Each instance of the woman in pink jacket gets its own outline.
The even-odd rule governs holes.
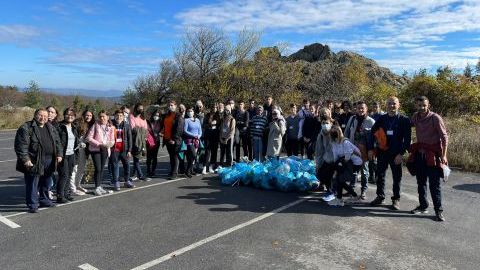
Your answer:
[[[87,136],[87,140],[89,143],[89,150],[91,154],[94,165],[94,173],[95,187],[94,194],[100,196],[108,193],[112,193],[111,189],[108,192],[102,188],[103,172],[107,159],[110,155],[110,148],[114,145],[115,141],[114,135],[115,133],[114,127],[109,123],[109,117],[107,113],[103,110],[98,113],[98,120],[90,129]]]

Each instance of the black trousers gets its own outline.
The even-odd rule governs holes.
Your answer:
[[[104,168],[107,161],[108,155],[107,149],[102,148],[99,152],[93,152],[91,153],[94,167],[94,174],[95,188],[96,188],[102,185],[102,183],[104,175]]]
[[[178,153],[178,148],[177,144],[167,144],[166,146],[169,154],[170,164],[170,176],[176,176],[178,173],[179,162]]]
[[[357,166],[354,166],[351,160],[348,161],[343,163],[341,167],[337,165],[335,165],[337,174],[336,181],[335,185],[336,183],[337,198],[341,199],[343,196],[343,191],[344,189],[351,195],[355,197],[357,196],[357,194],[354,189],[349,183],[349,182],[353,181],[355,177],[354,173],[361,167]]]
[[[220,161],[225,167],[229,167],[232,166],[233,152],[233,140],[231,139],[229,139],[226,144],[220,144]],[[225,158],[227,162],[223,163],[223,162]]]
[[[219,144],[219,140],[218,136],[217,136],[211,135],[213,136],[205,137],[205,146],[204,144],[205,150],[205,166],[208,167],[212,164],[217,166],[217,159]]]
[[[147,171],[147,175],[150,176],[154,175],[155,173],[158,161],[158,157],[157,159],[160,144],[158,142],[157,145],[155,147],[151,148],[147,148],[147,158],[146,163]]]
[[[430,192],[434,206],[435,212],[442,212],[443,210],[441,199],[441,184],[440,180],[441,172],[440,168],[429,166],[428,167],[425,158],[422,154],[418,153],[415,157],[416,170],[417,174],[416,176],[418,187],[419,199],[420,207],[424,209],[428,208],[427,191],[427,180],[430,187]]]
[[[330,163],[324,161],[318,172],[317,176],[320,181],[320,183],[326,186],[327,192],[332,193],[333,193],[332,180],[333,176],[335,172],[335,166],[334,162]]]
[[[392,200],[400,200],[400,193],[402,174],[402,164],[395,164],[394,160],[396,155],[388,152],[379,152],[377,158],[377,180],[376,178],[377,192],[376,190],[377,197],[384,199],[385,197],[385,192],[386,172],[389,165],[392,171],[393,181],[393,195]]]
[[[285,147],[287,152],[287,156],[298,156],[300,148],[300,141],[299,143],[298,139],[287,139],[285,142]]]
[[[66,155],[62,160],[59,165],[59,178],[56,185],[57,199],[66,198],[71,196],[70,182],[70,178],[72,174],[73,168],[74,167],[75,155],[73,154],[71,155]]]
[[[241,157],[240,154],[241,150],[243,150],[243,156],[248,156],[248,145],[249,143],[248,136],[245,132],[245,134],[241,134],[240,133],[238,142],[235,143],[236,159],[237,163],[239,161]]]

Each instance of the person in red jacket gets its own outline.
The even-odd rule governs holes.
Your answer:
[[[430,187],[431,194],[437,221],[445,221],[441,199],[441,190],[440,179],[442,175],[442,171],[441,166],[448,165],[447,157],[448,137],[444,122],[441,116],[435,113],[430,111],[430,106],[428,98],[424,96],[416,97],[415,103],[417,111],[412,118],[412,123],[416,129],[416,136],[417,142],[410,147],[416,150],[411,153],[414,158],[420,205],[410,212],[413,214],[422,213],[427,213],[428,204],[427,195],[427,177]]]

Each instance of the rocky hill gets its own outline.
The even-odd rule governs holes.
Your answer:
[[[395,88],[400,88],[408,83],[408,79],[392,72],[387,68],[379,66],[375,61],[353,52],[345,51],[341,51],[337,53],[333,52],[328,45],[323,45],[319,43],[316,43],[309,45],[285,58],[290,61],[299,61],[304,62],[304,74],[311,77],[317,77],[317,75],[326,74],[337,74],[340,69],[353,63],[360,64],[366,72],[371,82],[383,82]]]

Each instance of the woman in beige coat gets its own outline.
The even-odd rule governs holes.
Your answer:
[[[281,151],[282,143],[282,139],[286,131],[286,122],[284,118],[278,109],[272,110],[272,121],[269,126],[269,132],[267,148],[267,155],[269,158],[274,157],[279,158]]]

